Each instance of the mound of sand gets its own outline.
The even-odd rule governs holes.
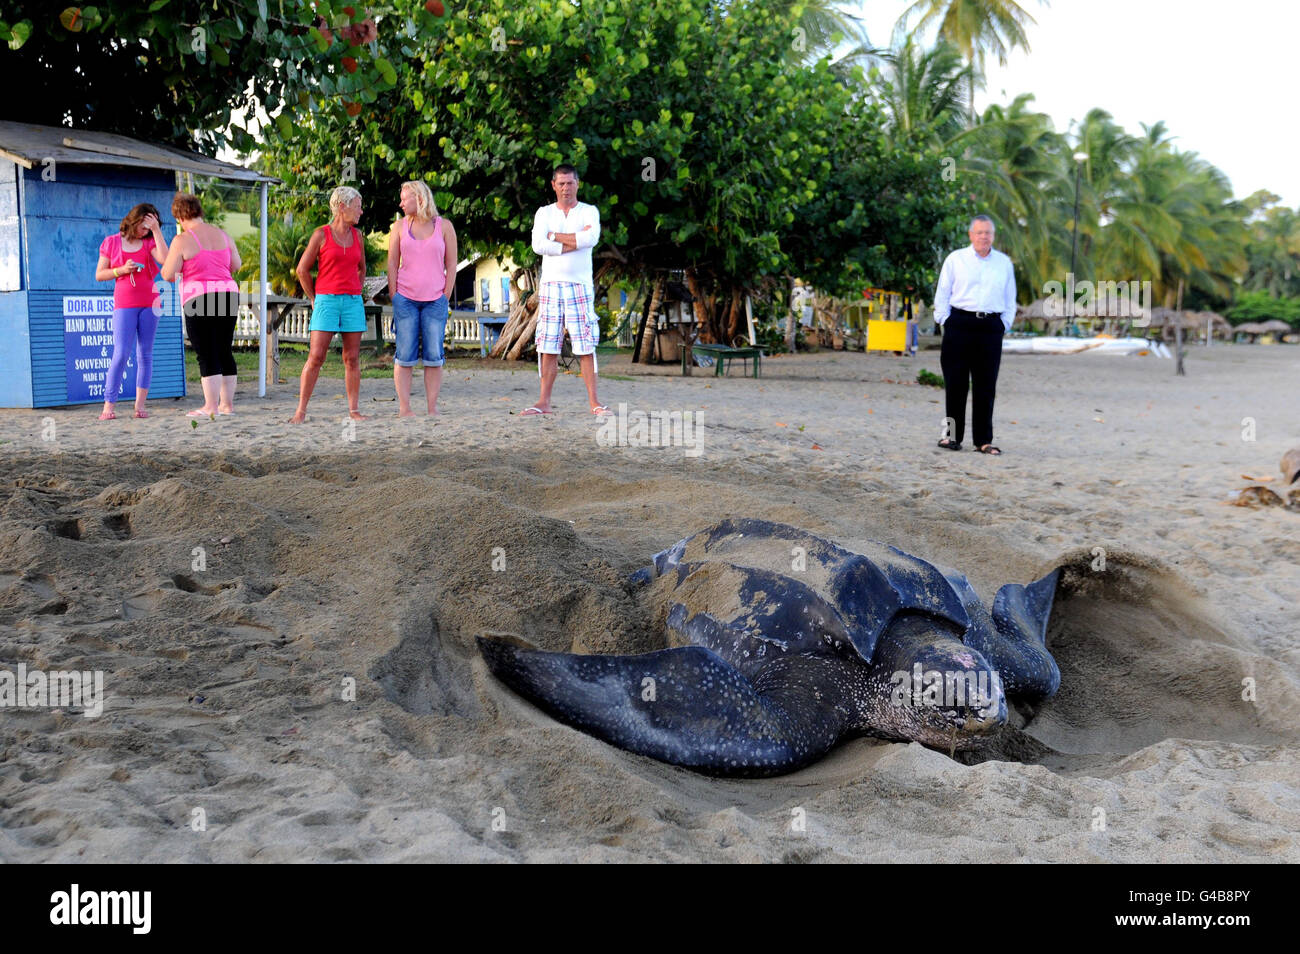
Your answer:
[[[600,447],[591,421],[574,410],[543,421],[455,416],[456,401],[487,406],[516,379],[505,373],[448,374],[446,422],[363,422],[350,442],[333,419],[290,433],[277,424],[289,397],[194,430],[161,414],[109,437],[61,411],[61,448],[42,448],[30,414],[0,420],[0,437],[15,445],[0,466],[0,663],[49,670],[102,670],[107,696],[101,718],[45,707],[0,712],[0,859],[31,860],[1161,860],[1296,860],[1300,805],[1296,744],[1299,642],[1291,621],[1300,589],[1296,544],[1268,513],[1221,506],[1213,473],[1182,471],[1177,426],[1199,434],[1213,424],[1135,418],[1127,427],[1163,435],[1143,444],[1125,429],[1091,431],[1096,460],[1067,445],[1001,441],[1006,459],[946,454],[914,435],[936,411],[916,389],[866,380],[885,359],[838,355],[806,360],[819,379],[781,378],[779,361],[762,383],[644,378],[616,383],[649,407],[707,406],[706,454],[691,461],[672,449]],[[476,654],[474,636],[494,632],[551,650],[633,653],[664,647],[662,593],[630,590],[625,578],[676,539],[731,514],[792,523],[850,546],[877,539],[966,572],[981,595],[1067,564],[1048,638],[1062,669],[1062,691],[978,756],[956,759],[916,746],[853,739],[804,772],[760,781],[719,781],[625,753],[559,724],[493,680]],[[1010,373],[999,416],[1067,429],[1079,396],[1057,368]],[[1189,383],[1239,396],[1273,386],[1289,369],[1239,371],[1228,356]],[[1147,382],[1092,365],[1112,398],[1136,408]],[[806,403],[811,434],[773,427]],[[1223,444],[1221,470],[1241,469],[1235,445]],[[866,421],[859,396],[870,387],[878,413]],[[1105,569],[1093,569],[1095,546],[1106,549]]]

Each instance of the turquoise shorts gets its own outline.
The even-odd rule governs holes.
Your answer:
[[[345,332],[364,332],[367,326],[362,297],[358,295],[332,294],[317,294],[315,300],[309,331]]]

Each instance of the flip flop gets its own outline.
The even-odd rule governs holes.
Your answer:
[[[149,417],[149,412],[145,411],[136,411],[133,416],[138,419],[145,419]]]
[[[520,416],[533,416],[554,413],[551,411],[545,411],[534,405],[523,410]]]
[[[939,441],[937,446],[945,450],[958,451],[962,450],[962,445],[960,442],[956,442],[946,439]]]
[[[989,444],[981,447],[975,448],[981,453],[993,456],[1001,456],[1002,453],[998,447]]]
[[[592,409],[591,414],[598,416],[607,416],[612,414],[609,407],[604,405],[599,405]]]
[[[197,409],[186,413],[186,417],[194,419],[214,416],[215,412],[203,411],[205,410]]]
[[[98,419],[102,421],[105,420],[111,420],[116,419],[115,413],[111,411],[105,411],[100,414]]]

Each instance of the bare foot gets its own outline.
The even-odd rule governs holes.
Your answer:
[[[233,406],[223,408],[219,408],[217,412],[220,415],[234,415]]]
[[[411,417],[415,417],[414,411],[408,408],[404,410],[399,410],[398,415],[396,415],[400,418]]]
[[[297,424],[304,423],[307,419],[307,414],[303,411],[297,411],[286,423]]]
[[[431,409],[427,412],[427,416],[439,416],[439,411],[435,408],[436,409]]]
[[[111,420],[116,418],[115,411],[111,405],[105,405],[105,406],[98,419],[102,421],[105,420]]]
[[[350,417],[354,420],[365,420],[369,419],[369,416],[363,414],[357,410],[350,410]]]

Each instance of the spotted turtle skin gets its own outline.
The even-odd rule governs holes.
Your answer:
[[[784,774],[814,762],[845,738],[863,734],[923,744],[949,752],[977,748],[1007,722],[1008,702],[1039,703],[1056,693],[1061,675],[1044,642],[1060,569],[1028,585],[1006,584],[987,610],[963,574],[942,569],[887,544],[872,543],[855,552],[795,527],[754,519],[729,519],[685,538],[654,556],[652,564],[632,576],[632,586],[661,586],[668,592],[666,623],[670,648],[638,655],[586,655],[537,651],[506,640],[480,636],[479,648],[494,676],[559,720],[625,750],[712,775],[754,777]]]

